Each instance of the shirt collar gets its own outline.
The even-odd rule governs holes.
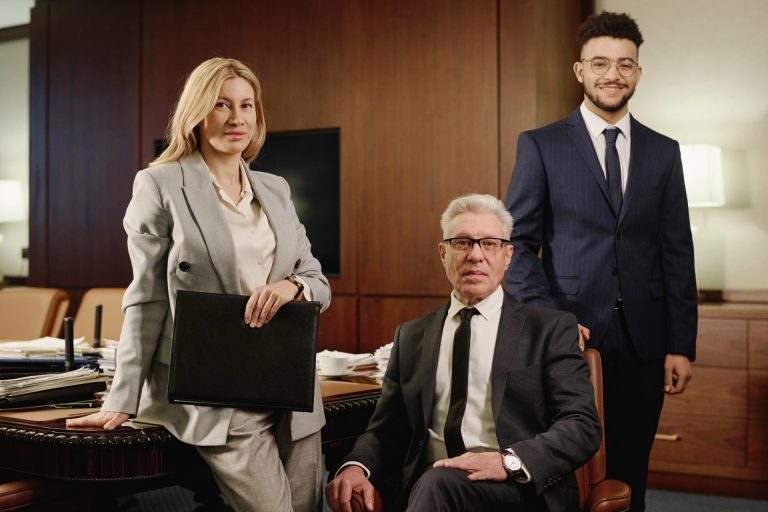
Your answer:
[[[243,186],[242,191],[247,195],[253,196],[253,192],[250,181],[248,177],[247,169],[245,163],[241,159],[240,167],[241,179]]]
[[[608,123],[599,116],[587,108],[583,101],[580,107],[580,111],[588,131],[593,141],[597,139],[607,127],[614,126],[622,131],[621,133],[628,141],[630,137],[630,113],[628,112],[614,125]]]
[[[244,161],[240,160],[240,173],[242,186],[241,195],[241,199],[254,196],[250,181],[248,178],[246,167]],[[223,194],[222,186],[218,181],[216,177],[205,164],[212,182],[216,188],[223,197],[226,197],[226,194]]]
[[[490,295],[473,306],[486,320],[495,312],[502,308],[503,300],[503,290],[500,284]],[[457,315],[459,311],[467,306],[457,299],[454,291],[451,296],[448,314],[449,319]]]

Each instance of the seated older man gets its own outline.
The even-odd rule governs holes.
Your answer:
[[[509,241],[513,220],[503,204],[491,195],[462,195],[450,203],[440,219],[444,240],[438,244],[438,252],[453,290],[449,303],[428,314],[398,326],[378,405],[369,425],[326,488],[327,501],[334,511],[349,510],[352,490],[361,492],[370,511],[373,501],[373,482],[387,476],[397,475],[395,498],[387,506],[393,510],[434,511],[547,510],[557,512],[577,509],[578,492],[573,471],[586,462],[599,446],[601,434],[587,367],[579,350],[576,319],[569,313],[532,308],[515,301],[500,285],[514,250]]]

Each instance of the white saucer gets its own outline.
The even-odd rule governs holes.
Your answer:
[[[331,378],[337,378],[347,376],[354,374],[354,371],[349,370],[339,374],[329,374],[325,373],[318,369],[318,372],[317,372],[320,377]]]

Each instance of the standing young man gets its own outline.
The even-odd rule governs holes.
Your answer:
[[[691,377],[691,363],[695,357],[697,299],[692,240],[678,143],[640,124],[629,114],[628,105],[643,71],[638,64],[638,50],[643,40],[636,22],[627,15],[606,12],[588,17],[577,32],[581,53],[573,69],[584,90],[584,103],[566,118],[545,127],[519,135],[516,164],[505,204],[516,220],[512,240],[516,249],[505,279],[512,295],[523,302],[572,312],[578,319],[581,343],[598,348],[603,358],[606,451],[609,477],[626,481],[632,488],[632,511],[643,511],[649,457],[665,394],[683,393]]]

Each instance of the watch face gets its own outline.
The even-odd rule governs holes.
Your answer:
[[[521,460],[516,455],[508,454],[504,454],[504,464],[508,470],[513,472],[518,471],[522,468]]]

